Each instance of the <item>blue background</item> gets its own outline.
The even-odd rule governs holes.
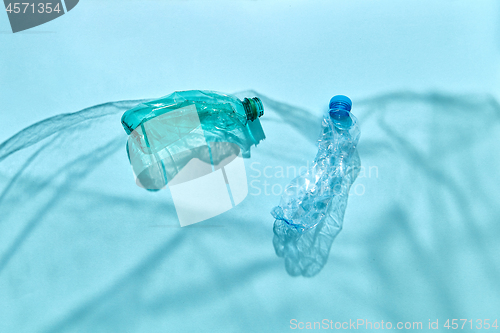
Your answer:
[[[440,327],[447,318],[498,319],[500,304],[499,148],[500,130],[500,5],[495,1],[272,1],[84,1],[60,18],[25,32],[11,34],[6,12],[0,16],[0,112],[2,123],[0,154],[0,332],[183,332],[288,331],[291,318],[302,322],[323,320],[422,321],[425,328],[439,317]],[[168,190],[152,194],[136,186],[125,153],[126,136],[118,119],[137,99],[157,97],[185,89],[207,89],[262,97],[266,113],[261,121],[268,139],[254,149],[247,163],[248,181],[257,180],[261,193],[250,185],[248,198],[235,209],[191,227],[179,228]],[[334,242],[327,265],[315,278],[290,278],[273,249],[271,208],[279,202],[279,192],[294,176],[275,172],[290,165],[299,168],[314,158],[321,114],[334,94],[350,96],[362,130],[359,151],[365,171],[356,182],[365,192],[351,195],[341,233]],[[70,114],[96,104],[125,101]],[[271,184],[265,195],[263,181]]]

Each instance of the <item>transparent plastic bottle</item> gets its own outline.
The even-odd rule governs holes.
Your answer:
[[[143,103],[124,113],[121,120],[123,126],[129,137],[127,144],[127,153],[136,177],[137,184],[149,190],[158,190],[164,187],[191,159],[196,158],[210,165],[216,165],[225,159],[237,156],[241,153],[243,157],[250,157],[250,147],[257,144],[265,138],[259,119],[264,112],[262,103],[258,97],[246,98],[242,101],[233,96],[212,91],[193,90],[176,92],[158,99]]]
[[[349,98],[339,95],[331,98],[329,111],[324,115],[321,134],[318,143],[318,152],[312,166],[304,173],[297,177],[286,187],[279,205],[273,209],[271,213],[275,219],[273,230],[274,234],[273,245],[278,256],[284,258],[286,270],[292,276],[302,275],[307,277],[311,277],[319,273],[327,261],[331,246],[335,238],[341,230],[350,188],[359,173],[360,167],[360,159],[356,148],[360,133],[357,120],[350,112],[352,104]]]
[[[325,218],[330,207],[340,204],[339,199],[347,196],[350,187],[359,172],[360,164],[359,159],[355,153],[360,133],[356,118],[350,113],[352,102],[346,96],[338,95],[331,98],[329,111],[325,116],[322,123],[322,132],[318,144],[318,152],[312,165],[305,173],[295,178],[285,189],[279,205],[272,210],[272,214],[277,220],[281,220],[300,231],[306,230],[315,226]]]

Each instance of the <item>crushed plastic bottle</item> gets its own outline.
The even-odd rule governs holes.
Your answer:
[[[275,219],[273,243],[278,256],[285,257],[286,270],[292,275],[313,276],[319,272],[326,262],[332,242],[342,227],[349,191],[360,170],[360,160],[356,149],[360,134],[356,117],[350,112],[352,105],[351,100],[345,96],[339,95],[331,99],[328,112],[324,116],[321,135],[318,141],[318,152],[313,163],[306,172],[292,180],[285,189],[279,205],[270,212]]]
[[[121,120],[123,127],[129,136],[127,144],[128,157],[134,171],[138,185],[152,191],[158,190],[166,186],[194,157],[210,166],[216,166],[223,162],[241,155],[246,158],[250,157],[250,147],[257,144],[265,138],[259,119],[264,113],[262,104],[259,98],[246,98],[242,101],[233,96],[211,91],[192,90],[176,92],[161,98],[140,104],[124,113]],[[194,177],[202,175],[190,175]]]

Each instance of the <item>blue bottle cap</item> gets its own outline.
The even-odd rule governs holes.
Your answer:
[[[352,102],[347,96],[341,95],[335,95],[337,96],[332,97],[329,104],[329,108],[330,110],[334,108],[341,109],[346,111],[350,111],[352,106]]]

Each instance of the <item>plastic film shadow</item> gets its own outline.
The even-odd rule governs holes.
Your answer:
[[[155,330],[161,325],[173,331],[192,329],[193,308],[208,327],[216,327],[223,319],[233,324],[226,329],[243,331],[251,325],[262,331],[276,331],[290,320],[291,311],[304,316],[303,307],[319,313],[327,308],[336,317],[358,315],[362,303],[369,312],[373,309],[393,321],[409,318],[426,318],[430,312],[441,318],[481,312],[487,317],[498,305],[500,267],[498,257],[500,178],[499,171],[500,107],[495,99],[487,96],[462,96],[433,93],[398,92],[355,101],[355,112],[363,132],[358,148],[364,167],[377,166],[378,174],[370,179],[362,169],[355,183],[365,185],[365,195],[350,196],[342,235],[337,237],[339,228],[319,223],[310,233],[285,232],[280,240],[292,250],[286,259],[291,267],[303,267],[306,259],[315,258],[306,276],[315,276],[314,281],[291,280],[283,269],[283,259],[274,257],[271,241],[271,217],[266,225],[256,223],[256,210],[229,228],[213,228],[157,229],[147,234],[148,223],[161,217],[168,221],[176,219],[172,204],[151,199],[157,194],[138,189],[131,178],[129,166],[123,151],[127,138],[119,124],[120,115],[140,101],[108,103],[71,114],[60,115],[30,126],[0,145],[0,284],[2,288],[2,327],[7,331],[67,332]],[[293,127],[308,144],[300,147],[290,145],[290,150],[308,150],[317,139],[321,119],[306,110],[287,105],[256,93],[270,113],[282,121],[272,125]],[[331,306],[343,295],[353,302],[346,306]],[[291,165],[294,161],[272,151],[284,163]],[[264,235],[268,235],[267,252],[262,250]],[[32,315],[26,320],[19,320],[28,310]],[[271,118],[262,120],[270,131]],[[113,175],[123,171],[123,177],[114,180]],[[233,252],[234,243],[245,243]],[[293,117],[286,117],[289,110],[295,112]],[[214,307],[220,310],[214,320]],[[122,190],[123,183],[133,183]],[[137,189],[136,198],[130,189]]]
[[[460,176],[455,174],[457,169],[462,169],[461,173],[470,173],[465,170],[481,170],[481,165],[473,165],[481,159],[469,157],[482,155],[482,149],[477,149],[481,139],[478,135],[481,131],[490,132],[500,123],[500,108],[495,98],[475,96],[454,96],[436,93],[420,94],[409,92],[398,92],[359,101],[356,105],[360,111],[359,119],[362,130],[368,129],[368,133],[359,145],[359,152],[377,169],[387,163],[392,167],[408,165],[408,175],[422,175],[422,182],[428,182],[430,189],[426,195],[435,203],[446,202],[437,206],[433,211],[447,221],[451,222],[445,212],[455,205],[460,218],[452,222],[465,229],[469,238],[477,250],[485,254],[479,259],[489,276],[497,276],[500,269],[484,244],[477,223],[469,223],[476,220],[471,203],[481,198],[481,206],[486,206],[487,211],[499,213],[494,207],[494,199],[479,189],[485,181],[476,171],[470,174],[470,183],[459,183]],[[328,224],[323,221],[310,230],[301,233],[283,221],[275,221],[273,244],[277,255],[284,258],[287,272],[293,276],[301,275],[311,277],[319,273],[327,262],[333,241],[342,228],[342,224]],[[293,117],[296,122],[307,124],[311,122],[310,113],[298,113]],[[343,212],[348,198],[340,198],[337,207],[338,212]],[[407,214],[404,208],[398,205],[399,216]],[[398,182],[411,184],[410,178],[404,177]],[[367,207],[351,207],[352,210],[364,211]],[[432,262],[432,256],[426,253],[425,257]],[[386,220],[395,220],[397,216],[391,216]],[[411,188],[407,188],[403,191],[411,193]],[[394,180],[397,185],[397,171]],[[457,153],[457,146],[462,153]],[[497,178],[498,174],[489,175]],[[337,214],[342,219],[344,214]],[[398,201],[405,197],[398,197]],[[415,190],[419,187],[415,184]]]

